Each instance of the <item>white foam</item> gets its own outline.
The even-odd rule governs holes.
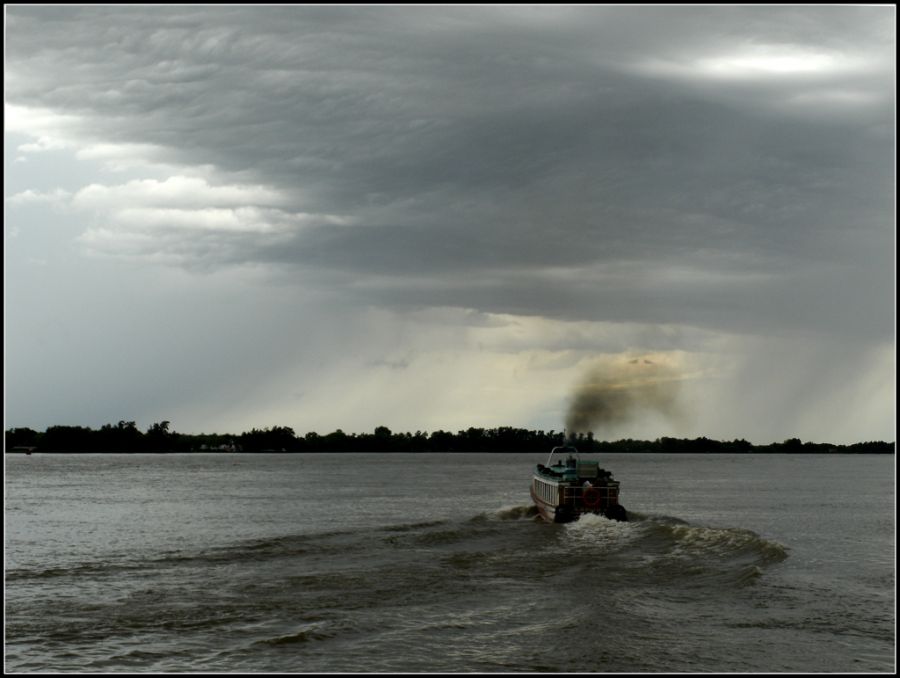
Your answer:
[[[583,514],[574,522],[565,524],[565,528],[570,538],[575,542],[594,547],[600,546],[606,549],[619,548],[630,543],[639,537],[639,533],[633,524],[612,520],[598,514]]]

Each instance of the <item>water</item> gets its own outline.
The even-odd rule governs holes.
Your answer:
[[[893,672],[895,665],[894,457],[843,455],[605,455],[601,462],[622,484],[622,500],[633,520],[622,524],[591,515],[566,526],[537,522],[527,494],[531,470],[545,455],[513,454],[343,455],[36,455],[6,457],[6,671],[84,672],[626,672]]]

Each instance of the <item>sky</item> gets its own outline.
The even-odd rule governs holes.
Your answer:
[[[136,422],[141,429],[167,419],[175,431],[232,433],[278,425],[305,432],[431,431],[504,426],[563,431],[586,389],[615,400],[615,414],[591,413],[579,424],[604,439],[704,436],[763,444],[795,437],[815,442],[896,440],[895,6],[607,6],[559,5],[442,6],[150,6],[5,5],[4,290],[5,428]]]

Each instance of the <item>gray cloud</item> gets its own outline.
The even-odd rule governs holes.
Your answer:
[[[653,259],[699,250],[802,254],[810,243],[851,227],[885,236],[893,182],[891,149],[869,127],[890,122],[890,38],[880,25],[886,8],[736,9],[584,8],[562,14],[562,29],[540,23],[555,13],[540,10],[525,18],[516,10],[347,8],[190,9],[21,7],[10,10],[8,72],[14,76],[9,101],[74,112],[101,126],[107,141],[161,145],[173,160],[258,176],[261,182],[315,201],[315,211],[350,213],[363,225],[356,231],[318,236],[324,257],[367,256],[371,238],[405,237],[422,268],[515,262],[556,264],[562,250],[574,263],[621,255],[627,247]],[[645,57],[682,59],[760,40],[761,33],[772,43],[881,59],[858,74],[805,78],[837,86],[850,76],[882,101],[854,109],[846,118],[817,120],[815,103],[791,117],[768,108],[804,86],[804,76],[751,83],[638,77],[626,67]]]

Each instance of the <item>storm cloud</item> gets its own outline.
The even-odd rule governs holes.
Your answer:
[[[51,204],[84,226],[66,236],[79,257],[167,268],[197,275],[256,270],[263,288],[295,287],[328,300],[321,308],[380,309],[389,314],[427,313],[428,309],[457,309],[485,316],[646,328],[641,337],[671,335],[657,328],[683,328],[686,336],[775,337],[779,341],[853,342],[864,355],[892,344],[894,324],[894,9],[890,7],[693,7],[555,6],[459,7],[274,6],[266,7],[17,6],[7,8],[6,92],[8,167],[20,176],[8,185],[7,211]],[[104,171],[47,187],[29,184],[26,166],[59,153]],[[657,350],[665,345],[632,337],[620,350]],[[602,353],[610,343],[598,335],[596,345]]]

